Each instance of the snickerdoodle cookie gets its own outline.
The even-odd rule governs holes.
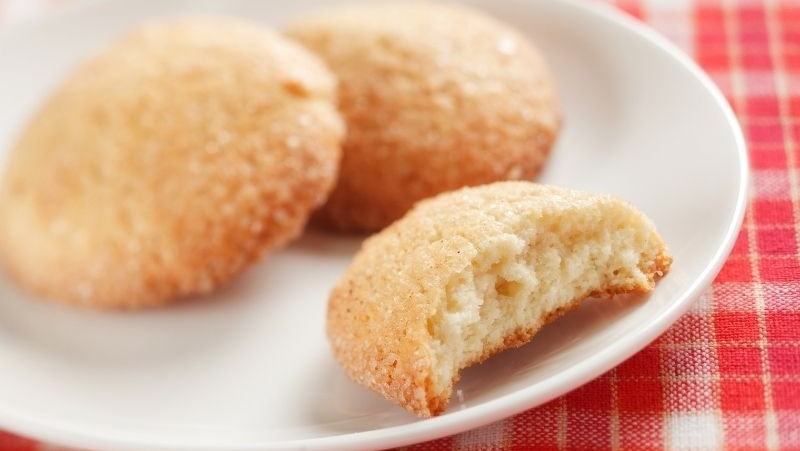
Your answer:
[[[134,307],[161,304],[185,295],[206,293],[233,277],[266,252],[298,236],[311,211],[325,200],[336,178],[345,126],[335,107],[336,80],[319,59],[299,45],[261,27],[230,19],[190,18],[173,21],[146,23],[73,71],[33,117],[12,150],[0,191],[0,252],[8,270],[21,283],[40,295],[65,302],[95,307]]]
[[[461,370],[502,350],[528,342],[543,325],[576,306],[586,298],[652,290],[656,281],[668,271],[672,261],[651,220],[618,198],[522,182],[501,182],[453,191],[418,203],[407,215],[365,242],[348,271],[331,292],[326,328],[337,359],[353,379],[421,416],[435,416],[445,409]]]
[[[330,198],[318,215],[320,221],[337,229],[369,231],[380,229],[404,214],[417,200],[456,188],[510,179],[528,179],[537,174],[558,134],[561,117],[554,84],[544,59],[523,34],[481,12],[463,6],[419,3],[360,4],[302,16],[286,28],[287,33],[323,58],[340,79],[340,107],[347,124],[341,175]]]

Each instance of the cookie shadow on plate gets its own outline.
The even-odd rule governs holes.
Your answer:
[[[616,296],[610,299],[586,299],[579,308],[544,326],[530,342],[518,348],[506,350],[491,357],[483,363],[463,370],[460,381],[457,385],[448,410],[450,412],[502,396],[553,377],[558,377],[566,367],[565,362],[578,362],[578,354],[584,355],[587,349],[592,349],[596,335],[606,333],[616,333],[609,325],[621,320],[646,303],[650,293],[639,293]]]
[[[531,342],[518,348],[507,350],[491,357],[481,364],[465,369],[457,385],[445,415],[509,394],[530,385],[530,373],[540,373],[536,380],[557,377],[565,359],[570,359],[571,353],[592,345],[590,339],[613,322],[631,313],[647,301],[649,294],[619,295],[611,299],[589,299],[579,308],[543,327]],[[309,420],[339,434],[400,425],[420,421],[416,416],[382,397],[350,380],[330,355],[319,359],[319,381],[324,398],[311,400],[307,405]]]

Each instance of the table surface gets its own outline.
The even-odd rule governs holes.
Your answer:
[[[492,425],[446,438],[405,448],[413,451],[568,449],[608,448],[617,449],[702,449],[737,448],[762,449],[800,449],[800,219],[800,1],[796,0],[678,0],[616,0],[613,4],[655,28],[690,54],[710,75],[732,103],[746,135],[751,161],[752,183],[746,220],[732,253],[710,290],[673,326],[655,342],[618,367],[586,385],[554,401]],[[58,0],[0,0],[0,22],[5,23],[26,18],[57,6]],[[0,431],[0,451],[57,450],[61,449]]]

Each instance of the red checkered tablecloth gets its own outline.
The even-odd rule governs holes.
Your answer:
[[[617,0],[615,4],[658,30],[693,56],[723,90],[737,113],[748,140],[752,171],[752,188],[744,225],[732,254],[710,290],[662,337],[626,362],[578,390],[542,406],[497,423],[459,435],[406,448],[413,451],[575,449],[605,448],[620,449],[800,449],[800,0],[761,1],[707,0]],[[52,0],[0,0],[0,21],[6,22],[37,14],[59,2]],[[0,432],[0,450],[32,451],[58,448]]]

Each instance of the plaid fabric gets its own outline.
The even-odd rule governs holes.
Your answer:
[[[405,448],[412,451],[575,449],[605,448],[620,449],[800,449],[800,227],[800,3],[796,0],[771,1],[697,0],[616,0],[619,7],[656,28],[697,60],[724,91],[737,113],[748,140],[753,174],[749,207],[742,230],[732,254],[710,290],[686,314],[658,340],[620,366],[574,392],[504,421],[451,437]],[[40,12],[56,1],[34,0],[0,0],[0,19],[11,20]],[[0,433],[0,449],[25,451],[55,449],[9,434]]]

